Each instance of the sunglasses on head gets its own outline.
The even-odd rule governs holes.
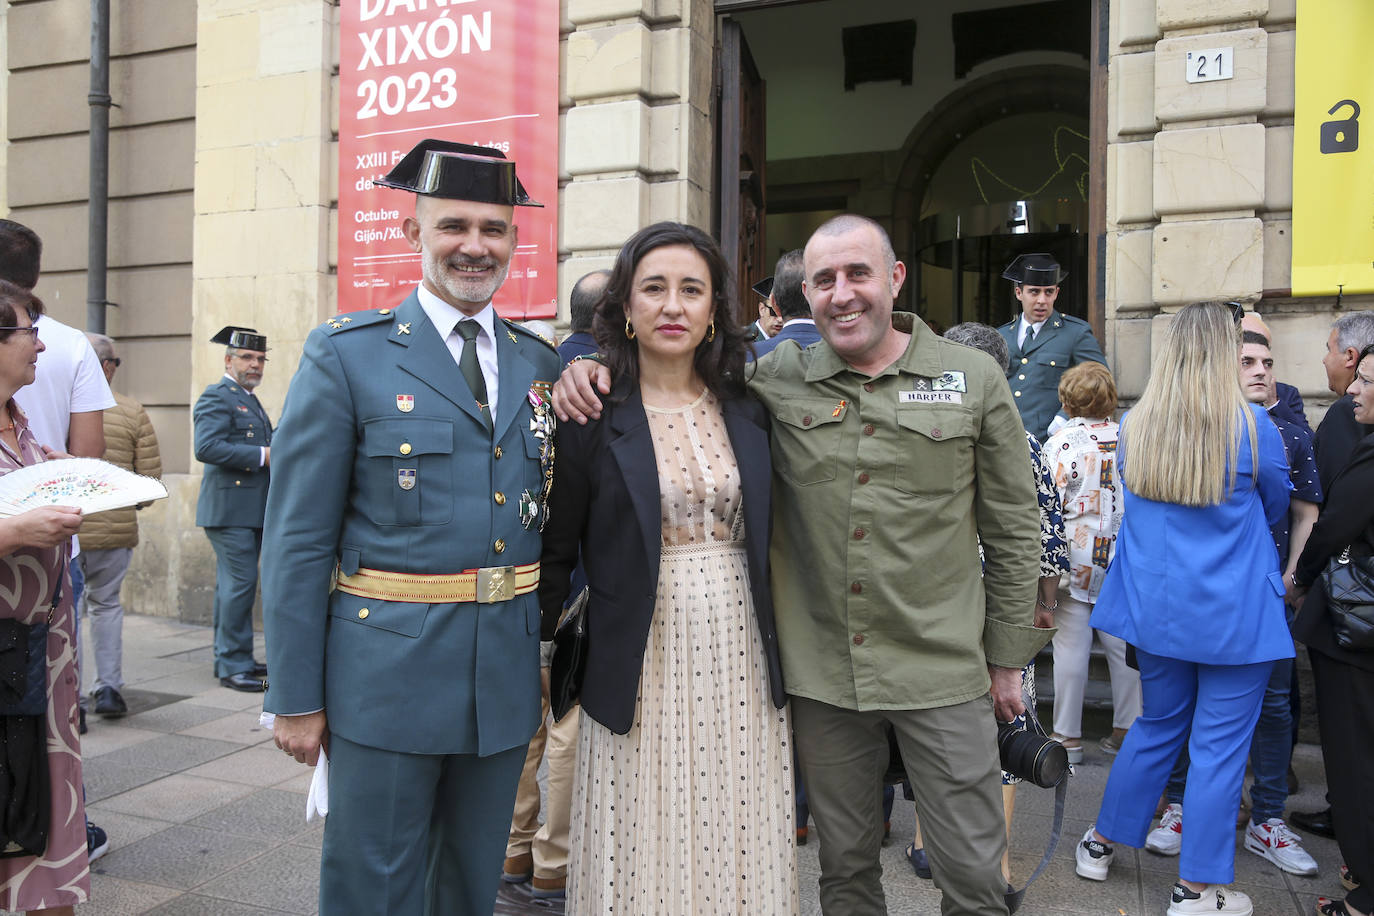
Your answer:
[[[1230,312],[1233,322],[1237,325],[1241,324],[1245,314],[1244,304],[1236,301],[1230,301],[1223,303]]]

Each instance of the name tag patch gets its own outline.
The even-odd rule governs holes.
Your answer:
[[[962,404],[962,393],[955,391],[917,391],[898,391],[899,403],[950,404]]]

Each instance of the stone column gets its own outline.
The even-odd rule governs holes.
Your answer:
[[[560,105],[564,112],[560,183],[560,318],[567,319],[567,295],[576,280],[590,270],[610,266],[621,243],[643,226],[662,219],[684,221],[710,231],[713,142],[711,108],[714,13],[710,0],[567,0],[562,26],[564,67]]]

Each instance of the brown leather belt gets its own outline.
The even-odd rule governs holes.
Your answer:
[[[525,565],[471,569],[455,574],[438,574],[432,575],[394,572],[362,568],[349,576],[337,571],[336,588],[346,593],[376,600],[409,603],[497,603],[532,592],[538,587],[540,576],[540,562]]]

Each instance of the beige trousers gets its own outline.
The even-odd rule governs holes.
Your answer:
[[[543,723],[530,741],[516,797],[506,853],[507,858],[532,853],[534,876],[543,879],[566,878],[569,853],[569,834],[572,788],[575,768],[580,707],[576,706],[560,721],[554,722],[549,714],[547,697],[542,704]],[[548,761],[547,786],[547,804],[544,809],[544,823],[540,825],[541,795],[537,777],[543,759]]]

